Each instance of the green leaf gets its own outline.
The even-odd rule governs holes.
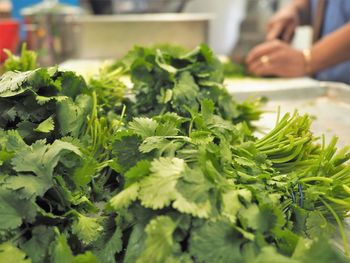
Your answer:
[[[14,72],[10,71],[1,76],[0,77],[0,97],[6,98],[7,97],[12,97],[23,93],[32,88],[36,90],[38,87],[47,85],[50,83],[49,76],[46,69],[38,69],[33,71],[21,72]]]
[[[39,105],[43,105],[51,101],[55,101],[59,103],[69,98],[65,96],[47,96],[49,97],[44,96],[36,95],[35,98],[37,102]]]
[[[92,252],[88,251],[83,254],[80,254],[74,257],[74,261],[73,259],[72,263],[99,263],[102,261],[99,261],[95,255]],[[104,261],[102,262],[106,262],[108,261]]]
[[[55,238],[55,234],[53,229],[52,227],[42,226],[39,225],[34,228],[32,232],[32,236],[31,239],[24,243],[21,247],[25,253],[29,256],[33,263],[38,263],[45,262],[47,259],[49,246],[53,242]]]
[[[52,185],[50,182],[42,178],[37,176],[27,175],[19,175],[17,176],[10,176],[5,180],[4,187],[16,191],[20,194],[21,198],[29,199],[34,198],[37,196],[43,196],[45,193]]]
[[[7,190],[0,186],[0,240],[6,232],[16,229],[21,225],[23,220],[25,220],[28,222],[32,222],[36,215],[36,207],[31,201],[27,200],[22,200],[18,194],[14,191]]]
[[[121,210],[130,206],[130,204],[136,200],[138,196],[139,187],[139,183],[134,183],[110,199],[108,206],[112,208],[117,211]]]
[[[86,246],[98,239],[98,238],[103,230],[102,222],[102,218],[94,218],[82,215],[83,214],[78,214],[78,215],[72,226],[72,231],[79,239],[82,243]]]
[[[187,105],[192,107],[196,105],[197,103],[197,99],[199,95],[199,88],[195,81],[193,77],[188,71],[185,71],[180,74],[178,81],[175,85],[173,91],[173,101],[172,103],[177,106]]]
[[[278,253],[274,247],[268,246],[270,247],[263,247],[261,251],[254,261],[252,262],[255,263],[303,263],[298,260],[289,258]]]
[[[145,230],[145,225],[141,224],[141,222],[137,222],[133,227],[127,246],[127,248],[125,254],[125,258],[124,262],[127,263],[135,263],[136,261],[140,256],[144,249],[146,237],[147,237]]]
[[[92,110],[92,98],[87,95],[78,95],[74,102],[72,99],[67,99],[59,103],[57,113],[58,126],[61,134],[64,136],[70,135],[74,137],[79,137],[82,133],[87,122],[87,118],[90,114]]]
[[[212,132],[202,131],[195,131],[190,134],[191,142],[198,145],[205,145],[211,143],[214,139],[214,138],[211,133]]]
[[[154,136],[157,128],[158,127],[158,123],[155,121],[151,119],[147,118],[134,118],[132,122],[129,123],[129,129],[131,130],[143,138]]]
[[[156,135],[159,136],[175,136],[178,134],[179,130],[177,127],[179,125],[175,122],[172,122],[168,121],[161,124],[159,124],[156,130]]]
[[[51,145],[47,144],[42,140],[37,142],[30,146],[26,146],[23,148],[17,150],[13,159],[12,160],[12,164],[15,171],[20,172],[32,172],[36,175],[46,180],[51,181],[54,168],[55,168],[58,163],[60,158],[66,153],[72,152],[80,157],[81,153],[77,147],[70,143],[57,140]]]
[[[183,177],[177,182],[176,188],[179,193],[176,198],[173,204],[174,208],[183,213],[190,214],[196,217],[205,218],[209,218],[212,210],[211,198],[210,194],[210,190],[213,186],[206,178],[200,169],[192,169],[186,168]]]
[[[201,103],[201,111],[202,117],[206,120],[208,120],[212,118],[215,110],[215,105],[213,101],[209,99],[204,99]]]
[[[178,193],[176,189],[176,184],[178,179],[180,178],[185,166],[185,164],[183,160],[176,158],[160,158],[155,160],[151,164],[151,174],[140,182],[139,198],[142,204],[146,207],[155,209],[159,209],[169,205],[172,200],[176,199]]]
[[[105,262],[107,263],[107,261],[99,261],[97,257],[91,252],[87,250],[84,254],[80,254],[76,256],[74,256],[72,251],[68,243],[67,238],[65,234],[58,233],[58,231],[56,228],[56,240],[51,244],[50,249],[50,262],[55,263],[65,263],[69,262],[74,263],[94,263]]]
[[[151,166],[151,164],[150,162],[146,160],[143,160],[139,162],[133,167],[126,172],[124,176],[126,180],[126,187],[127,187],[143,178],[148,175],[149,175]]]
[[[177,73],[177,69],[169,64],[165,59],[164,55],[160,49],[156,49],[156,62],[160,68],[161,68],[169,73],[173,75]]]
[[[239,219],[244,228],[247,228],[257,230],[263,233],[270,231],[274,231],[278,230],[284,226],[286,222],[285,216],[283,212],[279,206],[273,204],[270,199],[270,202],[265,204],[259,204],[261,205],[252,204],[246,208],[242,208],[239,212]]]
[[[122,238],[122,234],[119,228],[117,228],[111,237],[104,246],[103,249],[99,250],[100,251],[95,251],[95,253],[100,261],[102,263],[115,263],[115,254],[121,252],[123,247]]]
[[[258,230],[260,227],[260,223],[265,224],[267,223],[262,223],[266,220],[268,220],[268,218],[263,218],[261,215],[258,205],[254,204],[252,204],[245,208],[242,207],[239,212],[240,212],[239,215],[240,221],[245,229],[249,228],[254,230]]]
[[[62,263],[73,262],[74,258],[72,251],[69,245],[68,244],[65,234],[57,233],[56,239],[55,240],[51,245],[50,249],[51,261],[53,263]]]
[[[248,202],[250,202],[252,197],[252,195],[250,191],[246,189],[243,189],[239,190],[232,190],[226,191],[222,193],[222,214],[227,218],[231,221],[229,222],[235,223],[238,215],[239,210],[243,208],[243,204],[241,203],[240,198],[242,198]]]
[[[173,141],[167,139],[167,138],[160,136],[153,136],[145,139],[140,146],[139,149],[142,153],[149,153],[155,150],[157,150],[160,152],[160,156],[166,149],[171,149],[172,147],[177,145],[173,143]]]
[[[312,211],[310,212],[309,212],[307,217],[306,220],[306,232],[308,236],[312,238],[316,238],[320,236],[332,236],[336,230],[334,226],[325,218],[321,212],[317,211]]]
[[[301,238],[301,237],[293,232],[287,228],[279,229],[277,229],[273,230],[273,234],[276,241],[279,252],[285,255],[292,255],[294,252]]]
[[[61,95],[72,98],[78,105],[84,105],[80,103],[78,98],[80,95],[88,93],[88,91],[86,83],[83,77],[74,72],[70,71],[59,71],[57,74],[57,78],[62,88],[60,91],[60,95]]]
[[[319,240],[315,240],[309,248],[306,248],[306,252],[304,249],[304,253],[299,254],[299,256],[294,257],[302,262],[308,262],[327,263],[331,262],[344,263],[349,263],[350,261],[349,257],[345,256],[341,251],[332,244],[330,244],[330,240],[327,239],[329,238],[320,238]]]
[[[160,216],[152,219],[146,228],[147,237],[145,243],[144,249],[140,256],[136,262],[139,263],[149,263],[147,262],[161,263],[165,262],[171,256],[173,252],[175,243],[173,239],[173,234],[176,228],[176,225],[170,217],[166,216]]]
[[[84,187],[88,184],[90,183],[98,169],[98,165],[99,165],[95,158],[91,156],[84,156],[82,162],[81,166],[76,169],[73,174],[72,179],[77,187]]]
[[[139,151],[140,141],[138,137],[139,136],[127,134],[120,134],[121,138],[116,139],[113,144],[112,152],[115,157],[117,157],[117,161],[119,165],[123,170],[122,172],[125,172],[131,168],[136,165],[136,163],[144,159],[144,155]]]
[[[29,263],[33,262],[31,260],[26,258],[26,254],[22,251],[9,242],[5,242],[5,243],[0,244],[0,262],[5,263]]]
[[[157,96],[157,100],[159,104],[166,104],[171,101],[173,93],[171,89],[161,89],[160,91],[160,95]]]
[[[52,117],[49,117],[49,118],[42,122],[37,126],[38,127],[34,129],[34,131],[44,133],[48,133],[54,130],[55,124],[54,126],[54,121]]]
[[[36,52],[27,50],[27,46],[24,42],[22,45],[21,51],[21,55],[19,56],[14,55],[11,51],[4,49],[5,53],[9,56],[8,57],[4,64],[4,67],[6,71],[22,71],[22,72],[36,69],[38,67],[37,60],[38,55]]]
[[[213,222],[207,221],[200,226],[193,229],[190,239],[189,244],[189,250],[190,254],[194,257],[196,262],[210,263],[243,262],[243,259],[240,251],[240,247],[245,241],[235,229],[232,225],[231,225],[222,221]]]

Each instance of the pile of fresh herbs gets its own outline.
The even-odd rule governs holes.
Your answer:
[[[337,150],[335,138],[328,144],[314,136],[310,130],[311,117],[296,114],[287,115],[278,120],[276,127],[262,138],[255,138],[253,121],[259,119],[261,113],[260,100],[238,103],[225,91],[223,67],[208,47],[203,45],[188,53],[178,48],[136,48],[118,63],[103,69],[87,83],[73,72],[63,72],[55,68],[28,68],[27,57],[23,56],[8,64],[14,65],[0,79],[0,262],[77,262],[81,263],[136,262],[140,263],[235,262],[252,263],[350,262],[344,221],[350,208],[350,166],[346,163],[350,158],[348,148]],[[343,242],[343,251],[334,245],[332,239],[339,234]],[[133,88],[129,92],[122,79],[130,77]]]

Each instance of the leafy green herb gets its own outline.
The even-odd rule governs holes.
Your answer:
[[[36,69],[39,67],[37,61],[37,55],[38,54],[33,51],[27,50],[27,45],[24,43],[21,50],[21,55],[17,56],[13,54],[9,50],[5,50],[5,51],[8,56],[7,60],[5,61],[4,66],[5,71],[22,71],[22,72]]]
[[[349,262],[347,234],[344,221],[350,208],[350,157],[349,148],[338,150],[336,137],[327,144],[314,136],[310,129],[312,118],[297,113],[284,115],[277,123],[275,128],[262,138],[255,138],[252,121],[261,118],[261,100],[238,103],[227,92],[223,84],[223,67],[208,47],[203,45],[190,52],[171,47],[153,48],[136,48],[120,61],[104,69],[86,84],[83,79],[72,72],[61,72],[56,68],[9,71],[0,78],[0,262],[70,262],[74,263],[155,262],[194,262],[291,263],[314,262]],[[130,78],[133,87],[127,99],[124,78]],[[344,253],[331,243],[334,238],[341,239]]]

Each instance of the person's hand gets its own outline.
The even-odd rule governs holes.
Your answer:
[[[300,24],[300,22],[299,15],[297,10],[294,6],[290,6],[285,8],[281,10],[276,14],[275,14],[269,22],[268,27],[268,32],[266,38],[267,42],[275,39],[279,39],[289,43],[292,39],[294,35],[296,27]]]
[[[305,58],[302,52],[294,49],[284,42],[277,40],[264,43],[254,48],[247,56],[246,63],[248,67],[249,72],[257,76],[267,76],[288,77],[286,78],[306,76],[307,74],[306,63]]]

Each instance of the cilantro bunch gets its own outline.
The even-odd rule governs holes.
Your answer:
[[[224,78],[224,68],[218,59],[206,45],[202,45],[190,52],[177,48],[171,49],[167,46],[158,48],[151,48],[137,47],[133,50],[123,59],[114,65],[121,68],[128,72],[133,83],[133,93],[135,96],[135,103],[129,108],[133,109],[131,115],[153,116],[167,112],[174,112],[184,116],[189,116],[189,109],[193,109],[198,110],[202,100],[208,98],[214,102],[215,112],[227,120],[237,123],[243,121],[251,122],[249,121],[259,119],[261,112],[259,108],[259,101],[251,102],[243,104],[238,104],[226,90],[223,84]]]
[[[259,119],[262,112],[260,100],[237,103],[223,87],[223,68],[209,48],[203,45],[190,52],[169,46],[160,48],[136,48],[120,61],[104,69],[86,84],[82,78],[71,72],[60,72],[57,68],[9,71],[0,78],[0,262],[126,262],[205,262],[241,262],[245,263],[280,262],[292,263],[313,262],[349,262],[347,237],[344,222],[350,207],[350,155],[348,148],[337,150],[335,137],[328,145],[310,132],[311,118],[294,113],[280,119],[273,130],[260,139],[254,136],[253,120]],[[132,82],[132,88],[128,95],[123,79],[128,76]],[[342,251],[335,246],[333,240],[341,239]]]
[[[119,171],[125,176],[124,189],[109,201],[108,208],[118,214],[122,221],[128,222],[124,227],[124,234],[131,232],[126,248],[124,262],[217,262],[337,262],[349,262],[348,258],[329,243],[331,238],[340,233],[346,253],[348,245],[342,221],[350,207],[348,201],[349,166],[344,163],[350,158],[346,148],[336,155],[335,139],[328,146],[317,144],[309,128],[311,120],[308,116],[286,115],[269,134],[259,140],[243,135],[246,127],[229,123],[214,113],[214,102],[204,99],[199,112],[193,112],[189,120],[173,113],[151,118],[134,118],[127,131],[120,132],[119,138],[114,145],[113,152],[120,166],[127,169]],[[133,154],[127,159],[127,153]]]

